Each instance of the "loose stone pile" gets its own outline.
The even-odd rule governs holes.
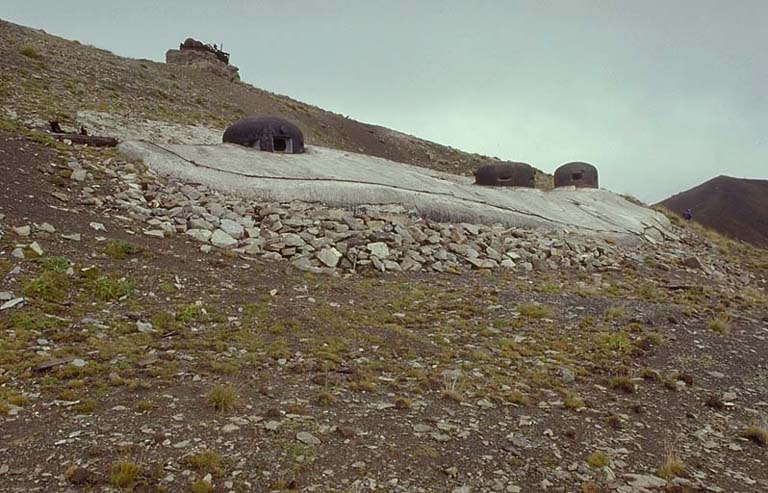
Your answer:
[[[145,236],[166,237],[182,234],[202,243],[201,250],[208,251],[214,248],[229,249],[239,254],[273,260],[288,260],[300,270],[330,273],[340,270],[355,271],[370,269],[381,271],[458,271],[465,268],[486,269],[502,268],[520,270],[572,268],[585,269],[617,267],[622,255],[615,246],[605,241],[565,234],[559,237],[543,236],[535,232],[498,226],[438,223],[419,217],[416,213],[397,206],[364,206],[352,211],[299,202],[279,204],[248,201],[219,193],[203,186],[167,181],[139,185],[137,175],[130,174],[122,176],[130,183],[129,189],[114,196],[114,203],[147,224]]]

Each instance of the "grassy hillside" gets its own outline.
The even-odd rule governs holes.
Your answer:
[[[127,116],[190,124],[198,123],[222,128],[244,116],[253,114],[280,116],[295,122],[302,128],[308,143],[382,157],[401,162],[459,174],[471,174],[487,157],[471,154],[374,125],[365,124],[293,99],[256,88],[244,82],[231,82],[207,71],[144,60],[123,58],[101,49],[0,20],[0,97],[13,103],[13,108],[23,117],[45,121],[54,117],[64,122],[72,121],[77,111],[86,109],[118,113]],[[545,186],[549,183],[548,177],[540,172],[540,185]],[[170,47],[157,46],[158,54]]]

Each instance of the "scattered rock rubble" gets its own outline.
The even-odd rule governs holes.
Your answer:
[[[741,284],[749,283],[749,278],[715,255],[700,250],[696,257],[691,247],[670,239],[660,244],[617,245],[606,239],[587,237],[570,232],[554,234],[515,228],[469,224],[441,223],[425,219],[400,206],[362,206],[351,210],[337,209],[303,202],[275,203],[252,201],[223,193],[198,184],[184,183],[162,176],[133,163],[117,163],[107,160],[101,165],[89,166],[118,178],[122,191],[109,196],[87,186],[82,188],[80,203],[101,207],[117,207],[133,218],[145,224],[143,235],[161,238],[183,235],[201,243],[200,249],[207,253],[215,248],[229,250],[246,258],[289,261],[299,270],[329,274],[370,270],[385,272],[458,272],[469,269],[506,270],[518,272],[561,269],[594,270],[616,270],[626,261],[637,263],[652,259],[660,269],[668,270],[677,264],[702,271],[720,282],[727,277]],[[81,169],[81,163],[69,162],[69,169]]]
[[[146,235],[164,237],[184,234],[201,243],[202,251],[210,251],[212,247],[230,249],[239,254],[273,260],[288,260],[298,269],[320,273],[373,269],[380,271],[456,271],[465,268],[522,270],[572,268],[585,269],[618,267],[621,255],[615,246],[600,240],[578,237],[553,238],[520,229],[466,224],[448,224],[425,220],[398,206],[360,207],[353,211],[327,208],[320,205],[296,202],[282,204],[251,202],[227,196],[198,185],[172,182],[148,185],[143,190],[136,186],[115,195],[115,205],[141,218],[147,224]]]

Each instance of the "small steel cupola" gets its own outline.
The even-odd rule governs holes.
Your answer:
[[[598,173],[597,168],[589,163],[581,162],[569,162],[559,167],[554,174],[554,182],[556,187],[574,186],[578,188],[599,188]]]
[[[233,124],[226,129],[223,136],[223,142],[236,144],[264,151],[296,154],[304,152],[304,137],[302,131],[294,124],[287,120],[276,117],[247,117]]]
[[[519,162],[492,162],[481,165],[475,172],[475,184],[483,186],[518,187],[535,188],[535,170],[530,164]]]

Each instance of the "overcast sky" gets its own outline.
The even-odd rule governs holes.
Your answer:
[[[460,149],[530,163],[550,173],[562,163],[578,159],[598,165],[603,187],[653,202],[721,174],[768,179],[768,53],[765,42],[768,0],[557,0],[416,0],[255,0],[205,1],[1,0],[0,17],[127,56],[163,61],[165,51],[190,36],[212,43],[223,43],[245,82],[368,122],[382,125]]]

